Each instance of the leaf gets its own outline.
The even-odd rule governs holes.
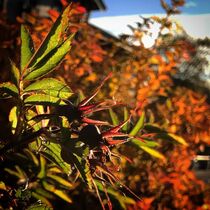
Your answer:
[[[70,182],[66,180],[59,176],[51,174],[48,174],[48,177],[56,181],[60,184],[68,188],[72,188],[73,186]]]
[[[34,66],[30,68],[24,76],[24,79],[27,80],[32,80],[37,79],[43,76],[53,70],[62,60],[71,48],[71,44],[72,36],[66,40],[59,46],[55,48],[47,54]]]
[[[90,148],[86,147],[85,148],[78,145],[77,144],[77,143],[80,144],[79,142],[71,142],[67,141],[69,142],[64,142],[64,145],[63,143],[62,148],[61,155],[64,161],[72,165],[76,165],[75,166],[80,173],[81,177],[85,183],[89,186],[90,190],[92,187],[92,183],[91,179],[92,179],[89,166],[89,163],[87,159],[87,155],[89,154],[89,149]]]
[[[39,194],[35,192],[32,192],[32,196],[38,200],[40,200],[45,204],[50,207],[52,207],[51,203],[49,201],[46,197]]]
[[[118,117],[115,112],[111,109],[109,109],[109,113],[113,124],[115,126],[119,124],[119,120]]]
[[[143,111],[141,116],[134,127],[129,134],[131,136],[135,136],[139,131],[140,130],[143,128],[144,124],[145,116],[145,111],[144,113]]]
[[[157,126],[159,125],[153,124],[146,124],[144,127],[144,129],[152,133],[156,133],[165,134],[166,132],[167,131],[163,130],[162,129]]]
[[[0,181],[0,190],[7,190],[5,183],[2,181]]]
[[[166,134],[171,137],[172,139],[173,137],[173,141],[174,140],[181,144],[185,146],[189,146],[189,145],[185,140],[185,139],[181,137],[171,133]]]
[[[12,80],[17,87],[19,86],[20,72],[18,68],[16,67],[15,63],[11,60],[10,59],[11,70],[12,76]]]
[[[45,148],[47,148],[43,151],[41,151],[41,154],[54,163],[59,167],[67,174],[71,173],[70,172],[70,164],[69,164],[63,160],[60,153],[61,153],[61,146],[58,144],[50,142],[50,144],[45,145]]]
[[[35,53],[28,66],[28,67],[32,67],[39,63],[46,55],[54,49],[58,48],[63,42],[64,40],[64,36],[69,25],[69,18],[71,10],[71,6],[69,4],[61,14],[53,25],[50,31],[44,40],[39,48]]]
[[[90,171],[89,165],[87,159],[83,158],[82,158],[78,155],[75,153],[74,152],[73,157],[74,163],[76,167],[80,173],[81,177],[86,184],[88,185],[89,189],[92,189],[92,180],[91,182],[92,177]]]
[[[11,124],[11,130],[14,135],[16,129],[18,117],[18,113],[17,108],[15,105],[10,111],[9,116],[9,121]]]
[[[10,174],[19,178],[23,178],[19,176],[21,175],[20,174],[14,170],[7,168],[3,169]]]
[[[38,188],[36,188],[34,189],[36,193],[40,195],[49,199],[55,199],[55,196],[51,193],[42,188],[40,187]]]
[[[166,160],[165,156],[156,150],[153,149],[146,146],[140,146],[141,149],[153,156],[160,159],[165,162],[166,162]]]
[[[124,107],[124,121],[125,121],[129,118],[129,114],[127,109],[128,108]],[[126,123],[122,128],[123,131],[127,131],[129,126],[128,127],[128,123]]]
[[[43,185],[44,187],[47,191],[51,192],[61,198],[69,203],[72,203],[72,199],[62,190],[56,189],[56,188],[55,186],[50,184],[45,181],[43,181]]]
[[[24,151],[29,158],[33,160],[33,163],[37,166],[39,166],[39,161],[37,157],[36,158],[36,154],[35,156],[34,153],[30,150],[25,148]]]
[[[5,168],[4,170],[10,174],[15,176],[19,178],[20,179],[26,180],[26,176],[27,177],[24,171],[17,165],[15,165],[15,169],[17,170],[8,169],[10,168]]]
[[[139,139],[135,139],[135,138],[131,140],[132,143],[140,147],[141,146],[154,147],[159,146],[159,143],[154,141],[142,139],[145,141],[140,141]]]
[[[109,195],[113,196],[113,198],[117,200],[122,208],[122,209],[126,209],[126,204],[134,205],[135,204],[135,200],[129,197],[127,197],[123,195],[120,194],[118,190],[115,190],[110,187],[106,187],[108,188],[106,189]],[[104,191],[102,183],[98,182],[100,181],[95,180],[95,184],[96,183],[99,190],[103,192]]]
[[[30,206],[26,209],[29,210],[52,210],[52,208],[50,207],[45,206],[47,205],[41,204],[35,204]]]
[[[46,173],[46,159],[42,156],[40,156],[40,171],[37,176],[37,177],[41,179],[45,177]]]
[[[22,72],[24,68],[27,64],[31,58],[34,52],[34,48],[32,39],[27,29],[22,25],[21,26],[21,70]]]
[[[13,84],[9,82],[5,82],[5,83],[0,84],[0,98],[6,98],[12,96],[17,98],[18,96],[18,91],[17,87]]]
[[[37,95],[32,95],[28,97],[24,100],[24,102],[27,106],[27,104],[34,105],[55,105],[64,104],[66,103],[62,102],[60,98],[54,97],[49,95],[39,94],[35,94]]]
[[[25,88],[24,92],[33,92],[44,93],[44,94],[59,98],[66,99],[70,97],[73,94],[70,88],[64,83],[56,79],[50,78],[45,78],[45,79],[38,81],[35,82],[30,85],[26,88]]]

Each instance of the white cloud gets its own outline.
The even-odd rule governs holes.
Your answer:
[[[190,1],[186,3],[185,6],[186,8],[195,7],[197,6],[197,3],[193,1]]]

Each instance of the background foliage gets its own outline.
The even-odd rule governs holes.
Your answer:
[[[181,27],[177,25],[175,32],[169,16],[178,12],[177,8],[183,5],[185,1],[172,1],[170,6],[161,1],[167,17],[163,18],[152,17],[148,19],[140,18],[136,28],[131,27],[134,36],[123,35],[122,40],[118,40],[90,25],[80,21],[84,11],[79,7],[75,6],[71,11],[69,33],[77,32],[74,39],[71,39],[72,45],[71,52],[66,54],[65,59],[50,76],[59,80],[49,79],[43,81],[44,85],[53,83],[53,89],[49,92],[49,88],[44,89],[40,79],[30,84],[26,80],[24,89],[27,97],[24,102],[27,107],[27,120],[37,115],[53,113],[54,108],[59,98],[64,104],[73,92],[78,96],[77,100],[73,97],[71,102],[79,108],[78,101],[90,97],[89,90],[93,90],[93,95],[96,101],[104,100],[107,96],[113,100],[106,101],[106,108],[114,108],[96,114],[97,119],[112,122],[113,126],[104,127],[99,125],[102,133],[114,126],[120,125],[121,131],[124,135],[131,134],[137,138],[111,149],[112,155],[118,153],[121,159],[113,158],[112,162],[108,161],[103,163],[114,166],[120,164],[120,171],[112,168],[113,172],[99,170],[100,179],[91,183],[93,175],[89,175],[86,164],[91,160],[88,148],[78,150],[78,146],[61,140],[55,144],[52,136],[48,137],[50,142],[44,143],[44,148],[27,146],[23,149],[3,155],[1,166],[4,170],[1,176],[2,208],[33,208],[41,205],[37,200],[41,200],[42,206],[52,207],[56,208],[61,205],[68,209],[81,209],[95,207],[97,190],[99,189],[103,208],[111,208],[110,198],[114,208],[139,209],[208,209],[210,204],[209,186],[197,179],[194,173],[190,168],[192,160],[197,152],[201,150],[203,146],[209,144],[209,120],[210,112],[208,100],[208,96],[202,88],[197,88],[191,80],[184,82],[178,77],[181,64],[191,62],[196,55],[199,43],[186,35]],[[23,47],[23,39],[30,42],[26,31],[22,27],[22,57],[14,49],[21,44],[19,36],[19,25],[9,25],[1,19],[1,28],[5,31],[1,35],[1,64],[2,78],[4,82],[9,80],[8,70],[10,66],[9,57],[16,63],[20,62],[23,70],[27,62],[22,58],[26,51]],[[17,127],[16,117],[17,111],[13,106],[17,103],[16,99],[4,99],[1,104],[1,137],[2,147],[7,144]],[[61,139],[66,139],[67,132],[81,131],[87,124],[65,124],[67,115],[62,112],[58,112],[58,116],[64,116],[61,123],[58,119],[44,118],[39,119],[36,126],[27,123],[26,129],[32,127],[33,134],[45,125],[44,135],[48,135],[51,128],[61,128],[61,133],[54,133]],[[58,14],[55,10],[50,12],[52,20],[39,18],[33,14],[28,14],[26,19],[18,21],[26,24],[32,34],[32,38],[36,49],[40,44]],[[145,49],[142,41],[143,35],[148,33],[149,27],[156,22],[160,24],[160,32],[153,48]],[[16,97],[20,92],[18,73],[13,76],[14,84],[19,87],[17,93],[14,85],[1,86],[1,90]],[[116,176],[115,181],[122,180],[116,185],[103,187],[104,177],[109,183],[112,176]],[[35,79],[41,75],[29,73],[21,74],[25,80]],[[105,84],[98,78],[104,78],[109,72],[113,73],[112,77]],[[73,163],[69,157],[69,153],[63,148],[69,148],[74,154]],[[76,165],[81,178],[77,178],[78,174],[74,168],[70,171],[70,165]],[[48,62],[48,58],[39,52],[38,60],[45,57],[44,64]],[[126,125],[120,123],[127,119],[130,113],[132,117]],[[49,95],[48,101],[43,101],[42,94]],[[16,136],[22,136],[25,130],[24,126]],[[115,104],[127,104],[126,109],[124,106],[115,108]],[[138,46],[134,46],[130,40],[138,42]],[[140,196],[143,200],[138,200],[134,194]],[[39,140],[42,133],[36,133]],[[167,34],[162,33],[165,29],[169,30]],[[13,73],[17,68],[12,64]],[[44,72],[52,70],[45,67]],[[50,56],[54,53],[49,48]],[[118,186],[126,184],[123,189]],[[58,93],[61,87],[65,89]],[[64,41],[67,35],[63,34]],[[37,65],[32,62],[32,67]],[[89,187],[84,187],[85,182]],[[208,39],[204,44],[208,45]],[[67,83],[71,88],[66,87]],[[34,90],[36,94],[34,99]]]

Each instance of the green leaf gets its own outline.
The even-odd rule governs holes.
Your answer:
[[[40,156],[40,171],[37,176],[37,177],[41,179],[45,177],[46,173],[46,159],[42,156]]]
[[[46,197],[47,196],[40,195],[39,193],[33,192],[32,191],[32,196],[38,200],[40,200],[45,204],[50,207],[52,207],[51,203],[49,201]]]
[[[72,188],[73,186],[70,182],[66,180],[59,176],[52,174],[48,174],[48,177],[54,180],[60,184],[68,188]]]
[[[51,199],[55,199],[55,196],[51,193],[47,191],[41,187],[40,187],[33,189],[36,193],[44,197]]]
[[[55,105],[64,104],[66,103],[62,102],[60,98],[54,97],[49,95],[39,94],[35,94],[37,95],[32,95],[28,97],[24,100],[24,102],[27,106],[27,104],[34,105]]]
[[[52,50],[47,54],[34,66],[29,69],[24,77],[25,80],[32,80],[37,79],[45,75],[54,69],[62,60],[69,51],[71,48],[71,44],[72,36],[71,36],[60,45]]]
[[[26,180],[26,176],[27,177],[24,171],[17,165],[15,165],[15,169],[17,170],[8,169],[10,168],[5,168],[4,170],[10,174],[15,176],[19,178],[20,179]]]
[[[166,160],[165,156],[156,150],[153,149],[146,146],[140,146],[141,149],[153,156],[160,159],[165,162],[166,162]]]
[[[50,31],[44,40],[39,48],[35,53],[28,66],[28,67],[32,67],[39,63],[47,54],[53,50],[59,47],[64,41],[64,36],[69,25],[71,8],[70,6],[67,6],[65,9],[58,18],[53,25]]]
[[[159,143],[154,141],[148,140],[144,140],[144,142],[139,140],[140,139],[135,139],[135,138],[131,140],[132,143],[140,147],[141,146],[154,147],[159,146]]]
[[[116,200],[117,200],[122,208],[122,209],[126,209],[126,205],[133,205],[135,204],[135,200],[129,197],[123,195],[119,193],[120,191],[112,189],[111,187],[106,187],[106,189],[109,195],[110,195]],[[98,182],[100,181],[95,180],[95,182],[97,185],[98,189],[102,192],[104,192],[104,188],[102,184],[103,183]]]
[[[67,174],[71,173],[70,172],[70,165],[62,159],[60,152],[61,154],[61,146],[58,144],[50,142],[50,144],[45,145],[45,148],[47,148],[43,151],[41,151],[41,154],[54,163],[59,167]]]
[[[20,72],[18,68],[16,67],[15,63],[11,60],[10,59],[11,70],[12,76],[12,80],[17,87],[19,86]]]
[[[139,131],[140,130],[143,128],[144,124],[145,116],[145,111],[144,113],[143,111],[141,116],[134,127],[129,134],[131,136],[135,136]]]
[[[185,139],[180,136],[174,135],[176,134],[168,133],[167,135],[172,138],[172,139],[185,146],[186,146],[190,145],[185,141]]]
[[[75,166],[80,173],[81,177],[86,184],[87,184],[90,189],[92,188],[92,183],[91,179],[92,179],[89,166],[89,163],[87,159],[87,155],[89,154],[89,148],[87,147],[80,147],[76,145],[76,142],[72,141],[73,142],[67,141],[69,142],[65,142],[62,144],[62,148],[61,155],[64,161],[72,165],[76,165]]]
[[[161,133],[165,134],[166,132],[167,131],[163,130],[159,127],[158,126],[157,124],[146,124],[144,127],[144,129],[152,133],[159,133],[163,134]]]
[[[31,58],[34,52],[34,48],[32,39],[27,29],[22,25],[21,26],[21,70],[22,72],[24,68],[27,64]]]
[[[126,121],[128,119],[129,115],[129,113],[126,107],[125,106],[123,112],[124,110],[124,121]],[[122,128],[123,131],[127,131],[129,127],[128,123],[126,123]]]
[[[19,176],[21,175],[16,171],[8,168],[7,168],[3,169],[10,174],[19,178],[23,178]]]
[[[119,120],[117,114],[111,109],[109,109],[109,113],[113,124],[115,126],[119,124]]]
[[[56,79],[50,78],[45,78],[45,79],[38,81],[35,82],[30,85],[26,88],[25,88],[24,92],[36,92],[48,95],[59,98],[66,99],[70,97],[73,94],[70,88],[64,83]]]
[[[62,199],[68,202],[68,203],[72,203],[72,199],[62,190],[57,189],[55,186],[50,184],[45,181],[43,181],[43,185],[46,190],[56,195]]]
[[[36,166],[39,166],[39,161],[35,154],[30,150],[25,148],[24,151],[26,154],[33,162]]]
[[[7,98],[12,96],[17,98],[18,96],[18,91],[17,87],[13,84],[9,82],[5,82],[5,83],[0,84],[0,98]]]
[[[170,140],[175,141],[183,145],[184,146],[189,146],[189,145],[186,141],[185,139],[180,136],[170,133],[165,132],[167,131],[161,130],[159,128],[159,132],[157,127],[149,127],[150,130],[156,130],[156,131],[158,134],[157,133],[156,138],[158,138],[166,140]]]
[[[29,210],[53,210],[53,208],[49,207],[45,206],[47,205],[41,204],[35,204],[30,206],[26,209]]]

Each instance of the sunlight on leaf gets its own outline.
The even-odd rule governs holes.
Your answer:
[[[19,92],[16,86],[13,84],[9,82],[4,82],[6,83],[1,83],[0,86],[0,98],[6,98],[12,96],[16,97],[17,99],[18,95],[18,91]]]
[[[176,141],[181,144],[185,146],[186,146],[190,145],[185,141],[185,139],[180,136],[170,133],[166,134],[171,137]]]
[[[72,199],[63,191],[65,190],[60,190],[55,187],[55,185],[50,184],[45,181],[43,181],[43,185],[46,190],[56,195],[62,199],[68,202],[68,203],[72,203]]]
[[[24,89],[24,92],[29,92],[40,93],[44,94],[63,99],[67,99],[68,98],[73,94],[70,88],[64,83],[56,79],[52,78],[46,78],[39,81],[37,81],[33,83]]]
[[[142,112],[141,116],[134,127],[129,134],[130,136],[134,136],[143,128],[144,124],[145,116],[145,112]]]
[[[32,56],[32,55],[34,52],[34,48],[33,44],[32,39],[28,31],[25,27],[25,26],[22,25],[21,28],[21,70],[22,72],[24,68],[27,64]]]
[[[166,162],[166,160],[165,156],[156,150],[153,149],[145,146],[140,146],[141,149],[153,156],[160,159],[164,162]]]
[[[65,173],[68,174],[70,173],[71,169],[70,170],[70,165],[63,160],[60,153],[61,153],[61,146],[59,144],[53,143],[52,142],[44,147],[46,147],[46,149],[40,153],[42,154],[48,159],[54,163],[59,167],[62,168]]]
[[[60,184],[68,188],[72,188],[73,186],[70,182],[60,176],[58,176],[53,174],[49,174],[46,176],[56,181]]]
[[[32,95],[28,97],[24,100],[24,102],[27,106],[27,104],[34,105],[55,105],[64,104],[66,103],[62,102],[60,98],[54,97],[49,95],[41,94],[35,94],[37,95]]]
[[[10,59],[11,71],[12,80],[17,87],[19,86],[20,72],[18,68],[16,67],[15,63],[11,60]]]
[[[115,126],[119,124],[119,120],[117,114],[111,109],[109,109],[109,113],[112,120],[113,125]]]
[[[32,196],[38,200],[40,200],[45,204],[50,207],[52,207],[52,206],[49,200],[43,195],[41,195],[35,192],[32,192]]]
[[[10,111],[9,116],[9,121],[11,124],[11,128],[13,135],[15,132],[15,131],[17,124],[18,113],[17,108],[15,105]]]
[[[53,70],[62,60],[69,51],[71,48],[71,44],[72,36],[66,40],[59,46],[55,48],[46,55],[34,66],[29,69],[27,73],[24,77],[25,80],[32,80],[37,79],[43,76]]]
[[[35,53],[35,55],[33,55],[33,57],[28,66],[29,68],[36,65],[38,63],[50,52],[62,44],[64,40],[64,36],[69,25],[69,19],[71,10],[71,6],[70,5],[66,7],[66,8],[53,25],[50,31],[47,36],[44,40],[39,48]]]

